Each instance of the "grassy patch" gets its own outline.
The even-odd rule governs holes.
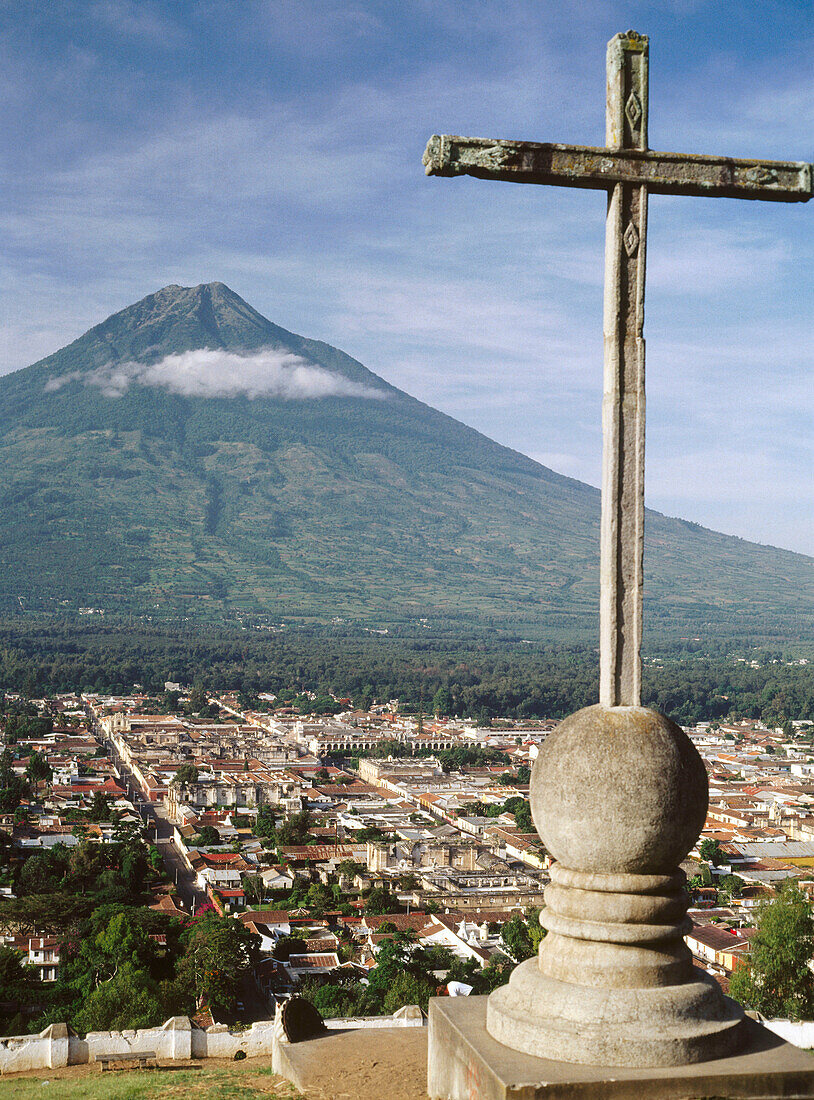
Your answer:
[[[110,1072],[103,1074],[93,1066],[76,1075],[64,1076],[46,1071],[36,1077],[18,1078],[0,1082],[0,1100],[101,1100],[201,1100],[256,1100],[296,1100],[301,1095],[288,1083],[283,1081],[268,1068],[236,1065],[228,1068],[205,1068],[201,1070],[164,1072],[158,1071]]]

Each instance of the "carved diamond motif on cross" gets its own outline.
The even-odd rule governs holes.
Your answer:
[[[632,257],[638,247],[639,241],[639,235],[634,224],[630,221],[623,235],[623,241],[628,257]]]
[[[625,105],[625,113],[633,130],[638,129],[639,123],[642,117],[642,107],[635,93],[632,90]]]

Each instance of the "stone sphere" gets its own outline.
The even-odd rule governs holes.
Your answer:
[[[533,819],[546,848],[562,866],[579,871],[607,873],[664,874],[672,872],[693,846],[705,822],[708,802],[708,785],[705,767],[696,749],[681,728],[659,712],[643,707],[608,707],[597,705],[582,709],[564,720],[542,745],[531,775],[530,798]]]

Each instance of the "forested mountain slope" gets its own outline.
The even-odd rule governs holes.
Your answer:
[[[335,348],[288,332],[267,320],[221,283],[190,288],[169,286],[111,317],[59,352],[0,380],[0,610],[66,610],[87,606],[154,615],[214,619],[243,615],[291,620],[357,619],[374,626],[427,618],[549,632],[590,629],[596,620],[599,498],[597,490],[551,471],[405,394]],[[799,634],[813,625],[812,558],[718,534],[650,511],[647,518],[646,599],[651,630]]]

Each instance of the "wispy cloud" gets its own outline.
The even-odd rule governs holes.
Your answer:
[[[87,372],[76,371],[50,378],[44,386],[45,392],[56,392],[75,381],[99,389],[103,395],[112,398],[122,397],[132,386],[158,387],[183,396],[206,397],[232,397],[243,395],[253,398],[265,396],[288,400],[316,399],[330,397],[386,398],[385,391],[355,383],[338,374],[313,365],[294,355],[269,349],[250,355],[244,355],[218,350],[202,349],[168,356],[155,363],[147,364],[132,361],[106,365]]]
[[[96,0],[89,7],[84,16],[90,20],[97,20],[105,26],[107,32],[142,41],[151,46],[166,49],[176,47],[184,40],[185,36],[177,21],[171,19],[168,13],[161,11],[160,5],[148,0]]]
[[[656,452],[648,470],[648,505],[668,514],[691,518],[713,529],[811,554],[814,543],[814,517],[810,508],[812,456],[809,449],[802,444],[798,453],[809,456],[803,466],[788,463],[782,446],[772,450],[749,445],[749,440],[727,438],[725,445],[711,443],[709,447],[699,450],[693,441],[685,451]]]

